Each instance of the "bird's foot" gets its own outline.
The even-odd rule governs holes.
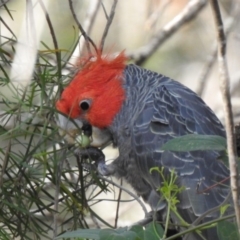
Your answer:
[[[87,159],[89,159],[94,162],[94,164],[84,163],[82,163],[82,165],[85,169],[92,170],[97,168],[97,169],[100,175],[107,176],[111,174],[108,167],[105,162],[105,156],[101,150],[97,148],[93,147],[87,147],[89,148],[80,149],[76,149],[74,153],[78,158]]]
[[[81,165],[84,171],[89,172],[97,171],[96,170],[96,166],[95,165],[90,163],[82,162]]]

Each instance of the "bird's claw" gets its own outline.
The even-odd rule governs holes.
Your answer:
[[[105,164],[105,157],[103,153],[100,149],[93,147],[87,147],[89,148],[80,149],[76,149],[74,153],[76,157],[83,158],[87,159],[88,158],[91,160],[96,162],[96,163],[100,162],[104,162]]]
[[[108,175],[108,168],[106,164],[105,163],[105,156],[101,150],[97,148],[93,147],[88,147],[90,148],[80,149],[76,149],[74,153],[76,157],[85,159],[89,159],[92,161],[94,161],[95,165],[97,168],[99,173],[104,176]],[[82,163],[82,166],[86,169],[90,171],[93,170],[94,166],[92,164],[86,163]]]
[[[88,163],[81,163],[83,170],[87,172],[91,172],[96,170],[96,166],[92,164]]]

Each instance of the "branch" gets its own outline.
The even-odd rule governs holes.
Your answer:
[[[136,195],[129,190],[122,186],[118,184],[113,181],[108,179],[108,178],[102,176],[98,176],[98,178],[103,180],[119,188],[120,189],[121,189],[127,193],[135,199],[139,204],[142,208],[142,209],[144,212],[145,216],[149,215],[148,214],[148,212],[144,204],[137,195]]]
[[[171,21],[166,25],[164,26],[162,30],[157,33],[149,42],[148,44],[131,53],[127,53],[127,57],[133,60],[134,60],[137,65],[141,65],[156,51],[158,47],[162,44],[170,37],[179,30],[179,28],[196,17],[197,15],[203,8],[206,4],[207,0],[191,0],[183,10],[183,11],[179,14]]]
[[[69,0],[69,3],[70,9],[72,13],[74,19],[79,29],[85,40],[87,49],[89,54],[90,54],[91,50],[90,52],[90,46],[89,42],[91,43],[97,53],[97,48],[94,42],[93,41],[88,35],[78,20],[74,10],[72,0]]]
[[[238,174],[237,155],[234,130],[233,118],[231,101],[230,96],[230,90],[229,86],[230,82],[226,58],[226,39],[224,31],[224,28],[219,7],[217,0],[210,0],[211,7],[213,12],[214,19],[216,27],[216,31],[218,44],[218,57],[220,80],[220,89],[222,94],[224,111],[227,140],[227,147],[229,159],[230,174],[232,195],[233,196],[233,200],[239,232],[240,232],[240,208],[239,204],[240,200],[239,197],[238,178]]]
[[[218,51],[217,46],[215,43],[214,46],[212,50],[210,56],[209,55],[207,61],[205,64],[199,78],[198,83],[197,89],[195,92],[198,94],[196,95],[202,96],[206,87],[207,83],[207,78],[208,78],[213,67],[216,62],[217,55]],[[226,24],[226,28],[225,32],[226,38],[232,32],[233,28],[236,23],[239,12],[239,5],[236,5],[232,10],[229,15],[228,19],[226,19],[226,22],[228,22],[228,24]]]
[[[0,18],[0,22],[2,22],[2,23],[13,36],[15,39],[15,41],[17,41],[17,37],[10,27],[9,25],[8,27],[8,25],[1,16]]]
[[[86,16],[82,25],[82,28],[85,29],[86,34],[89,36],[91,32],[92,28],[96,18],[98,10],[99,10],[101,4],[101,0],[91,0],[89,3],[89,7],[87,11]],[[83,36],[81,32],[80,33],[79,40],[77,44],[76,42],[75,48],[72,53],[69,61],[70,65],[74,65],[81,55],[81,54],[85,48],[88,43],[88,41]]]
[[[0,4],[0,8],[1,7],[7,4],[10,0],[6,0],[5,2],[2,0],[2,4]]]
[[[64,158],[63,158],[61,159],[60,159],[58,163],[57,163],[55,179],[56,179],[55,186],[54,203],[54,210],[55,212],[53,214],[53,232],[54,238],[56,237],[58,233],[58,229],[59,209],[59,200],[61,180],[61,175],[63,167],[64,162]],[[66,150],[65,148],[62,152],[63,157],[65,154],[66,156]]]
[[[130,228],[136,225],[144,226],[153,221],[154,221],[154,220],[153,216],[145,216],[145,218],[136,222],[129,226],[129,228]]]
[[[117,202],[117,207],[116,211],[115,222],[114,227],[117,228],[118,219],[119,215],[120,202],[121,202],[122,189],[119,189],[119,192]],[[122,186],[122,178],[121,181],[120,186]]]
[[[61,51],[59,51],[59,49],[57,39],[55,33],[54,28],[50,19],[50,17],[44,4],[42,0],[39,1],[39,2],[45,14],[46,20],[49,27],[50,33],[52,37],[54,47],[56,51],[56,57],[58,68],[58,75],[60,79],[61,73]]]
[[[108,33],[110,27],[115,14],[115,12],[116,6],[118,2],[118,0],[114,0],[114,2],[111,9],[110,15],[107,17],[106,15],[107,19],[107,23],[104,30],[103,35],[101,39],[100,49],[101,53],[103,51],[104,43]]]
[[[205,222],[201,224],[187,229],[176,234],[175,234],[172,236],[165,238],[165,240],[169,240],[176,239],[176,238],[192,232],[196,231],[200,229],[205,229],[203,228],[208,227],[212,225],[213,224],[217,224],[215,223],[230,219],[234,218],[234,214],[230,214],[232,215],[228,215],[220,218]]]
[[[214,48],[211,53],[204,67],[203,68],[202,72],[201,72],[199,80],[198,81],[197,80],[198,84],[197,88],[195,92],[196,92],[198,96],[202,97],[202,96],[207,84],[207,79],[210,74],[211,71],[213,66],[214,66],[217,55],[217,51],[215,45]]]
[[[195,226],[199,224],[204,218],[208,216],[212,213],[218,211],[219,211],[219,209],[223,206],[228,203],[229,200],[231,195],[230,192],[229,193],[223,202],[217,206],[211,209],[210,209],[205,212],[195,220],[193,220],[195,221],[191,223],[191,226]]]

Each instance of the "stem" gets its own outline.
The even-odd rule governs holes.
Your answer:
[[[209,221],[194,227],[190,228],[187,229],[187,230],[179,232],[180,233],[174,234],[174,235],[170,237],[165,239],[165,240],[169,240],[176,239],[176,237],[179,237],[191,232],[196,231],[209,225],[225,220],[230,219],[235,217],[235,214],[231,214],[233,215],[229,215],[225,217],[223,217]]]
[[[164,233],[163,238],[165,238],[168,230],[168,227],[170,219],[170,213],[171,205],[171,201],[167,200],[167,212],[166,221]]]
[[[231,184],[231,188],[233,200],[236,216],[239,233],[240,233],[240,208],[239,204],[240,200],[238,182],[238,174],[237,155],[235,139],[234,129],[232,108],[230,95],[229,82],[230,82],[226,58],[226,39],[224,31],[224,28],[219,7],[217,0],[210,0],[210,2],[213,13],[216,29],[217,38],[218,44],[218,57],[220,80],[220,89],[222,94],[224,111],[227,140],[227,147],[229,159],[229,163]]]
[[[118,0],[114,0],[114,3],[113,3],[109,17],[107,17],[107,23],[105,27],[101,41],[100,48],[101,52],[103,51],[104,45],[105,40],[108,34],[109,29],[113,20],[115,14],[115,10],[118,2]]]

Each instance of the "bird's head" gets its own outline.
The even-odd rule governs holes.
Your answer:
[[[110,126],[115,116],[119,112],[125,98],[125,92],[122,85],[123,84],[122,77],[125,66],[126,58],[125,53],[120,53],[116,58],[109,58],[109,56],[102,56],[99,52],[95,57],[85,63],[83,68],[78,72],[68,86],[65,88],[56,104],[57,110],[72,119],[88,123],[88,124],[99,129],[104,129]]]

